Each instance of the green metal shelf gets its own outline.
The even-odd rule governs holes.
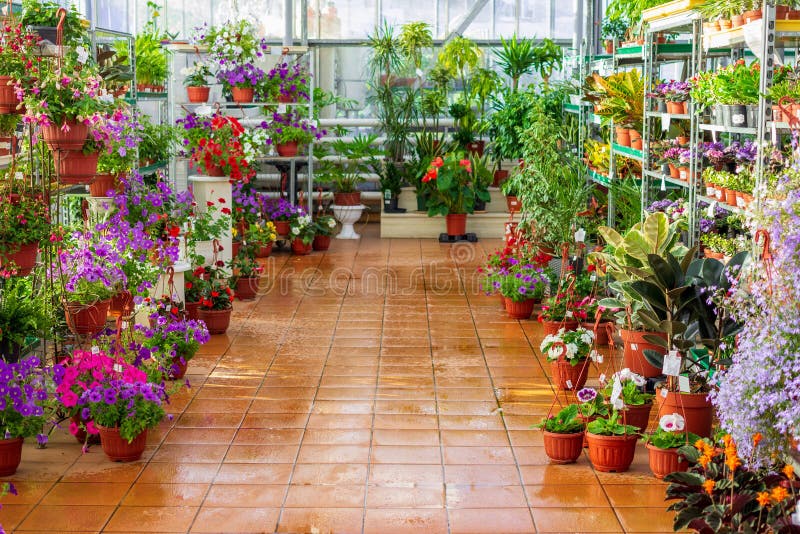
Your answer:
[[[139,168],[138,170],[140,174],[145,175],[153,174],[159,170],[166,169],[168,164],[168,161],[160,161],[148,166]]]
[[[615,155],[619,155],[641,162],[643,159],[643,154],[641,150],[634,149],[614,143],[612,143],[612,149]]]

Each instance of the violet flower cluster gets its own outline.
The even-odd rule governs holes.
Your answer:
[[[689,82],[679,81],[673,81],[675,80],[658,84],[655,89],[656,93],[671,101],[683,101],[688,99],[691,86]]]
[[[263,70],[249,62],[238,65],[234,65],[218,71],[216,76],[219,81],[232,87],[239,87],[243,88],[256,86],[265,78],[265,74]]]
[[[278,65],[268,73],[268,78],[272,85],[274,83],[279,94],[286,97],[307,99],[311,98],[308,93],[308,79],[310,76],[298,62],[291,67],[285,62]]]
[[[289,201],[283,198],[274,199],[264,196],[262,199],[263,210],[269,220],[274,221],[286,221],[298,216],[302,216],[306,215],[305,209],[301,206],[292,205]]]
[[[37,435],[37,440],[40,445],[44,445],[47,441],[47,436],[40,433],[44,419],[44,404],[48,399],[48,384],[51,379],[52,368],[43,369],[37,356],[31,355],[15,363],[10,363],[0,359],[0,431],[4,439]]]
[[[125,285],[126,277],[120,266],[125,262],[108,235],[86,231],[74,233],[57,255],[57,261],[52,264],[48,270],[48,276],[52,279],[62,278],[64,282],[64,289],[68,294],[68,300],[84,304],[89,304],[109,298],[115,291],[117,287]]]
[[[788,436],[800,436],[800,308],[797,304],[800,300],[800,190],[788,181],[788,174],[781,180],[774,199],[767,199],[760,217],[772,243],[772,258],[755,265],[747,287],[734,288],[727,304],[733,316],[744,324],[732,357],[734,363],[719,375],[719,390],[710,394],[722,424],[732,435],[740,449],[740,458],[754,458],[755,465],[767,465],[772,454],[788,452]],[[759,447],[753,447],[753,436],[758,432],[764,437]],[[797,167],[792,172],[797,176]]]

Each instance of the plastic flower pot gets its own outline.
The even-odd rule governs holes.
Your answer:
[[[129,443],[126,439],[122,438],[118,427],[109,428],[97,425],[100,435],[100,440],[103,451],[110,460],[116,462],[131,462],[140,459],[146,447],[147,429],[144,430]]]
[[[169,378],[175,380],[182,379],[185,375],[188,369],[188,361],[194,355],[177,355],[172,358],[170,368],[168,372]]]
[[[559,331],[562,327],[566,331],[574,331],[579,327],[580,323],[574,320],[564,321],[555,321],[543,320],[542,323],[545,335],[557,335]]]
[[[326,251],[329,249],[331,242],[331,237],[323,235],[316,235],[312,243],[313,250],[318,251]]]
[[[601,322],[595,328],[595,323],[581,323],[581,327],[594,332],[594,336],[595,344],[599,346],[604,346],[609,344],[608,325],[613,325],[613,323],[609,321]]]
[[[588,363],[585,359],[574,365],[560,357],[558,361],[551,362],[551,369],[554,384],[559,391],[577,391],[584,387],[587,380],[589,367]]]
[[[568,434],[543,431],[543,439],[545,451],[552,464],[567,464],[574,463],[582,453],[583,447],[584,431]]]
[[[76,335],[89,336],[97,334],[104,328],[110,305],[112,299],[107,299],[96,303],[87,305],[71,302],[67,302],[65,306],[65,315],[68,328]]]
[[[230,324],[232,308],[229,308],[221,310],[210,310],[199,308],[198,311],[198,317],[205,323],[210,335],[218,335],[225,334]]]
[[[683,416],[685,420],[685,430],[703,437],[711,437],[712,424],[714,412],[713,407],[707,393],[684,393],[668,391],[665,398],[663,394],[664,389],[659,389],[656,393],[659,414],[677,413]]]
[[[521,211],[522,206],[520,200],[515,196],[506,196],[507,207],[509,212],[513,214]]]
[[[13,86],[8,83],[12,81],[12,78],[8,76],[0,76],[0,113],[7,114],[15,113],[17,105],[20,103],[16,96],[15,91]]]
[[[214,164],[206,166],[204,173],[206,176],[213,177],[221,177],[225,176],[225,171],[220,167]]]
[[[312,243],[305,244],[301,238],[294,238],[291,243],[292,249],[293,254],[298,255],[307,255],[311,253],[312,249]]]
[[[241,249],[242,243],[241,241],[233,241],[232,244],[232,256],[234,257],[238,256],[239,253]]]
[[[92,421],[91,419],[83,419],[79,413],[71,417],[71,421],[75,426],[74,436],[77,442],[82,445],[85,443],[89,445],[100,445],[100,434],[89,434],[85,429],[86,424]]]
[[[417,211],[427,211],[427,202],[428,198],[427,194],[423,193],[417,193],[416,198],[417,207]]]
[[[498,295],[501,307],[504,310],[506,310],[506,302],[507,298],[500,293],[498,293]]]
[[[720,22],[720,29],[723,30],[727,30],[732,28],[732,21],[729,19],[720,19],[719,24]]]
[[[233,102],[238,103],[248,103],[253,102],[255,94],[255,89],[252,87],[245,88],[233,87],[231,91]]]
[[[266,258],[270,256],[272,252],[273,248],[273,243],[271,242],[266,244],[262,244],[257,248],[256,257],[261,258]]]
[[[110,197],[109,193],[120,192],[121,184],[117,176],[109,174],[99,174],[94,177],[89,186],[89,192],[92,197]]]
[[[533,312],[536,301],[533,299],[528,299],[516,302],[509,298],[504,298],[504,306],[510,319],[521,320],[529,319]]]
[[[289,221],[281,220],[279,221],[273,221],[276,231],[277,235],[282,236],[287,236],[290,231],[290,225]]]
[[[609,436],[603,435],[599,435],[587,432],[586,437],[588,444],[589,457],[594,469],[603,472],[623,472],[628,470],[633,460],[638,439],[638,435]]]
[[[678,179],[680,175],[678,169],[673,163],[669,163],[668,165],[669,169],[669,173],[671,178]]]
[[[474,141],[470,143],[465,146],[470,154],[474,154],[482,158],[484,152],[485,146],[485,141],[481,140],[477,140],[479,141]]]
[[[16,265],[16,271],[19,276],[27,276],[35,266],[39,248],[37,242],[26,244],[7,244],[7,248],[6,252],[0,252],[0,267],[9,269]]]
[[[355,191],[353,192],[338,192],[334,193],[334,205],[343,206],[357,206],[361,204],[361,191]]]
[[[661,337],[666,340],[666,334],[654,332],[634,331],[624,329],[620,329],[620,334],[623,340],[623,359],[624,367],[628,367],[632,372],[639,374],[646,378],[650,378],[662,375],[661,369],[656,368],[647,361],[644,355],[644,350],[648,349],[657,351],[663,354],[665,353],[663,348],[646,341],[645,336],[649,335]]]
[[[630,147],[631,143],[631,138],[629,132],[627,128],[617,127],[615,129],[616,139],[616,143],[621,146]]]
[[[734,14],[731,18],[732,27],[735,28],[739,27],[744,25],[745,21],[743,15],[739,14],[735,15]]]
[[[184,311],[187,319],[195,320],[199,320],[199,308],[200,302],[188,302],[188,301],[184,303]]]
[[[674,472],[684,472],[688,470],[689,466],[688,462],[679,455],[677,448],[661,449],[649,443],[645,445],[648,450],[650,468],[653,474],[657,479],[661,480],[667,475]]]
[[[22,446],[24,440],[20,437],[15,438],[5,439],[0,440],[0,476],[9,476],[15,473],[21,461]]]
[[[784,20],[788,19],[788,16],[790,9],[788,5],[776,5],[775,12],[776,10],[776,20]]]
[[[72,121],[68,121],[63,125],[54,124],[41,127],[41,136],[46,145],[53,151],[64,150],[81,151],[89,133],[89,128],[85,124]]]
[[[466,231],[467,213],[450,214],[450,213],[445,216],[446,226],[446,231],[449,236],[461,236],[466,235]]]
[[[258,291],[260,277],[241,277],[237,279],[235,294],[239,300],[251,300],[255,299]]]
[[[629,129],[630,143],[631,148],[638,150],[642,150],[643,144],[641,133],[633,129]]]
[[[653,404],[651,401],[642,405],[626,405],[624,410],[621,411],[621,423],[629,425],[636,426],[642,433],[646,431],[649,425],[650,415]]]
[[[732,206],[736,206],[736,193],[734,190],[730,189],[726,189],[725,192],[725,203]]]
[[[504,181],[508,179],[509,171],[505,170],[496,170],[493,175],[493,187],[500,187]]]
[[[293,103],[296,101],[294,96],[292,95],[283,94],[279,94],[276,99],[278,103]]]
[[[186,88],[187,90],[187,96],[190,103],[206,103],[208,100],[210,92],[210,87],[206,86],[190,86]]]
[[[70,184],[75,185],[88,184],[93,180],[97,173],[97,168],[99,153],[84,154],[80,151],[59,151],[54,154],[54,158],[59,179],[62,184]]]
[[[110,303],[108,315],[111,317],[118,317],[129,314],[133,311],[133,296],[131,292],[127,290],[122,290],[112,297]]]
[[[280,143],[275,145],[276,150],[281,157],[293,157],[297,156],[298,152],[298,143],[295,141],[290,141],[292,142]]]

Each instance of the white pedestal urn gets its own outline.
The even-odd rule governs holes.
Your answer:
[[[214,216],[222,216],[221,209],[225,207],[232,209],[232,188],[228,177],[213,177],[197,175],[191,175],[188,179],[191,186],[196,203],[199,208],[206,206],[208,202],[213,202],[219,209]],[[227,264],[232,258],[232,235],[229,227],[224,234],[219,238],[219,242],[222,248],[217,258]],[[220,198],[224,201],[220,203]]]
[[[174,285],[173,291],[170,290],[169,274],[165,272],[160,275],[158,280],[149,293],[151,299],[156,299],[160,298],[164,295],[169,295],[181,302],[185,302],[185,293],[184,289],[185,283],[185,278],[184,273],[191,270],[191,265],[188,261],[179,260],[173,264],[172,284]],[[147,325],[150,311],[145,307],[138,307],[135,319],[137,324]]]
[[[361,236],[355,232],[354,225],[360,218],[362,213],[366,206],[360,204],[351,206],[347,205],[342,206],[334,204],[332,207],[335,219],[342,224],[342,228],[340,232],[336,237],[338,239],[360,239]]]

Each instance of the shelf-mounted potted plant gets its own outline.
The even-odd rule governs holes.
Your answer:
[[[664,414],[659,420],[659,425],[654,432],[643,436],[648,450],[650,468],[656,478],[660,480],[671,473],[688,471],[689,466],[688,461],[680,454],[680,448],[686,445],[692,445],[698,441],[700,437],[684,430],[685,426],[685,419],[678,413]]]
[[[622,472],[627,471],[633,461],[637,442],[639,438],[638,429],[631,425],[627,425],[620,422],[620,413],[615,409],[607,416],[599,417],[587,425],[586,437],[588,446],[590,460],[595,470],[605,472]]]
[[[256,38],[256,29],[252,22],[243,18],[230,20],[220,25],[207,29],[203,28],[199,35],[194,37],[197,42],[207,45],[212,62],[220,66],[216,74],[218,80],[230,91],[233,101],[237,103],[245,103],[252,102],[257,91],[263,88],[266,77],[264,72],[256,63],[264,54],[268,47],[265,40]]]
[[[365,181],[365,176],[376,164],[376,159],[382,151],[374,144],[377,138],[375,134],[367,135],[360,134],[350,139],[337,139],[330,144],[335,157],[331,159],[323,160],[320,166],[321,181],[331,181],[335,189],[334,196],[334,206],[361,206],[361,192],[357,187]]]
[[[562,409],[556,414],[543,419],[537,426],[543,431],[543,439],[545,451],[552,464],[574,464],[583,451],[583,445],[585,424],[580,417],[578,405],[572,404]]]
[[[229,176],[233,181],[248,180],[255,175],[255,171],[246,155],[242,140],[245,129],[236,118],[225,116],[220,113],[215,113],[211,115],[200,115],[196,113],[191,113],[176,122],[182,127],[183,141],[180,154],[189,158],[192,165],[199,172],[207,176]]]
[[[299,62],[295,62],[291,65],[285,62],[281,62],[268,72],[265,83],[267,87],[267,97],[269,101],[283,103],[293,103],[297,102],[308,101],[310,97],[310,84],[311,76],[305,66]]]
[[[594,359],[596,354],[592,348],[594,340],[593,332],[579,327],[575,330],[569,331],[561,330],[557,333],[546,335],[540,345],[540,350],[551,364],[554,385],[561,391],[577,391],[583,388],[587,380],[590,363],[590,359]]]
[[[601,28],[601,35],[605,40],[604,44],[606,54],[613,54],[617,43],[621,43],[623,41],[628,30],[628,22],[623,18],[609,17],[607,16],[603,18]]]
[[[190,103],[207,103],[210,92],[210,88],[208,84],[208,78],[212,75],[208,65],[201,61],[195,61],[192,66],[183,68],[180,72],[184,77],[184,84],[187,90],[187,98]]]
[[[38,54],[40,39],[34,32],[26,31],[21,23],[14,24],[11,20],[0,26],[0,39],[4,45],[0,51],[0,113],[7,114],[20,114],[24,112],[21,106],[22,102],[19,94],[23,95],[32,85],[38,73],[41,58]]]
[[[325,130],[318,130],[313,122],[300,116],[299,112],[288,111],[284,113],[273,113],[270,122],[263,125],[269,137],[268,143],[274,146],[279,156],[284,157],[297,157],[307,145],[325,135]]]

